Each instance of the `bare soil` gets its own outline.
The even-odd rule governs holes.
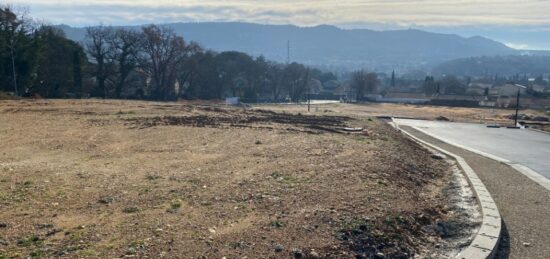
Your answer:
[[[340,104],[326,104],[313,106],[313,112],[317,114],[352,114],[360,116],[389,116],[433,120],[442,120],[460,122],[464,122],[488,124],[498,124],[502,126],[509,126],[513,124],[512,116],[516,113],[514,109],[473,108],[421,105],[381,103],[351,104]],[[307,111],[307,105],[262,105],[260,107],[272,110],[302,112]],[[520,118],[519,122],[533,128],[550,132],[550,122],[545,122],[530,120],[521,120]],[[523,109],[518,113],[527,115],[532,118],[539,116],[546,117],[550,117],[550,115],[539,110],[527,109]]]
[[[453,173],[447,162],[432,158],[431,154],[406,138],[384,123],[364,114],[343,111],[300,114],[267,107],[256,109],[233,107],[212,103],[160,103],[135,101],[66,100],[0,101],[0,258],[37,257],[63,257],[242,258],[410,258],[430,255],[443,237],[436,223],[452,219],[445,191]],[[348,133],[344,127],[363,127],[365,132]]]

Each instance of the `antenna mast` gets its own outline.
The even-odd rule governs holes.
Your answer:
[[[290,64],[290,40],[287,40],[287,64]]]

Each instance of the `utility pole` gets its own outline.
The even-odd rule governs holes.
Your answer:
[[[307,82],[308,88],[308,113],[310,112],[311,96],[311,88],[309,82]]]
[[[12,39],[10,48],[12,65],[13,76],[14,90],[16,96],[19,96],[18,92],[17,81],[17,75],[15,65],[15,57],[13,49],[14,48],[13,39]]]
[[[391,87],[395,87],[395,70],[392,71],[391,80]]]
[[[518,123],[519,109],[520,102],[519,104],[520,98],[520,92],[521,88],[527,89],[527,87],[519,84],[515,84],[518,88],[516,104],[516,111],[514,121],[514,126],[512,127],[517,127]]]
[[[518,88],[516,104],[516,108],[515,119],[514,127],[515,127],[519,124],[517,124],[518,120],[519,107],[520,93],[520,89],[522,88]]]
[[[290,64],[290,40],[287,40],[287,64]]]
[[[310,111],[311,95],[311,87],[309,81],[309,72],[310,74],[309,67],[306,71],[306,75],[305,82],[307,87],[308,99],[308,114]]]

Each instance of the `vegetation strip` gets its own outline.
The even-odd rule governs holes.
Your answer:
[[[392,122],[392,125],[414,141],[424,146],[438,151],[456,160],[462,170],[467,178],[475,193],[481,208],[483,217],[483,223],[477,234],[471,244],[460,253],[457,257],[462,259],[477,258],[493,258],[497,250],[501,235],[502,221],[499,211],[492,197],[473,169],[467,164],[465,160],[461,157],[422,140],[409,133],[404,130],[400,129],[398,125]],[[484,196],[483,200],[480,196]]]

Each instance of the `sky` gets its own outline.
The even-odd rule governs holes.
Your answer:
[[[344,28],[367,28],[380,30],[414,28],[438,32],[458,34],[464,36],[485,36],[502,42],[512,47],[522,49],[550,49],[550,0],[327,0],[280,0],[276,1],[258,0],[183,0],[177,1],[163,0],[8,0],[11,5],[28,7],[31,15],[45,22],[53,24],[65,24],[73,26],[87,26],[101,23],[111,25],[134,25],[154,23],[182,22],[235,21],[268,24],[293,24],[301,26],[312,26],[322,24],[329,24]]]

